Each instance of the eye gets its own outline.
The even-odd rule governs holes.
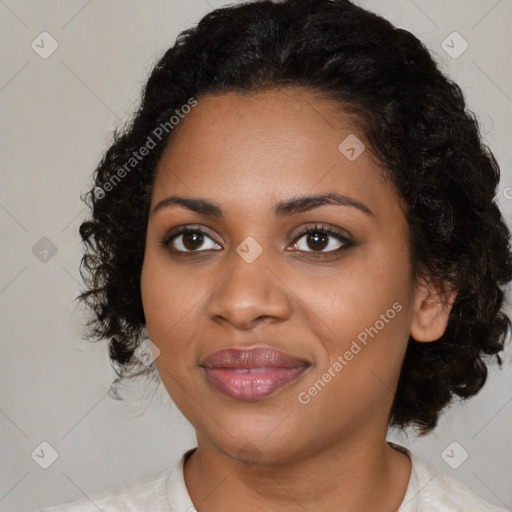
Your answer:
[[[200,248],[208,250],[210,249],[217,250],[221,248],[221,246],[215,242],[203,231],[197,228],[186,227],[170,233],[161,241],[162,245],[176,252],[203,252],[197,250]],[[208,239],[214,243],[209,245],[204,241]]]
[[[327,228],[321,223],[300,232],[293,245],[293,247],[298,249],[300,252],[315,253],[328,255],[337,254],[351,247],[353,244],[350,240],[341,234],[331,229]],[[176,253],[194,253],[203,252],[207,250],[219,250],[223,248],[217,243],[202,229],[186,226],[174,230],[170,233],[161,241],[161,245]],[[308,247],[313,249],[308,251]]]
[[[337,232],[325,227],[321,224],[306,229],[300,232],[294,247],[298,248],[300,251],[316,253],[330,253],[334,254],[346,250],[354,244],[349,239]],[[313,250],[308,250],[309,246]],[[300,242],[304,239],[304,243]],[[333,239],[335,240],[329,240],[329,238]]]

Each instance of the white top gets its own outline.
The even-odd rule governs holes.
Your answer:
[[[83,498],[60,505],[39,509],[33,512],[105,512],[196,512],[186,487],[183,474],[184,461],[198,448],[193,448],[184,453],[179,462],[175,465],[145,478],[93,494],[87,498]],[[392,446],[408,455],[412,463],[412,470],[405,496],[397,512],[508,512],[504,509],[492,505],[478,496],[459,480],[437,468],[424,459],[411,453],[407,448],[388,441]]]

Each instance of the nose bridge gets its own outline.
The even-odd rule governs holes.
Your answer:
[[[276,265],[271,262],[271,251],[262,247],[253,237],[247,237],[233,252],[229,260],[229,269],[215,288],[215,292],[210,300],[209,312],[212,317],[221,317],[241,328],[246,328],[256,319],[262,317],[286,318],[289,314],[289,303],[284,285],[276,278],[274,269]]]

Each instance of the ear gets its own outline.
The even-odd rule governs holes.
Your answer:
[[[419,342],[431,342],[440,338],[444,333],[448,324],[449,316],[451,310],[457,294],[455,291],[440,290],[438,286],[436,287],[430,278],[421,278],[415,290],[414,307],[410,332],[413,339]]]

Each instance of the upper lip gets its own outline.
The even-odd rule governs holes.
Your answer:
[[[269,347],[261,347],[250,349],[237,349],[233,348],[220,350],[209,355],[199,366],[215,369],[221,368],[244,369],[267,368],[296,368],[310,366],[309,362],[304,360]]]

